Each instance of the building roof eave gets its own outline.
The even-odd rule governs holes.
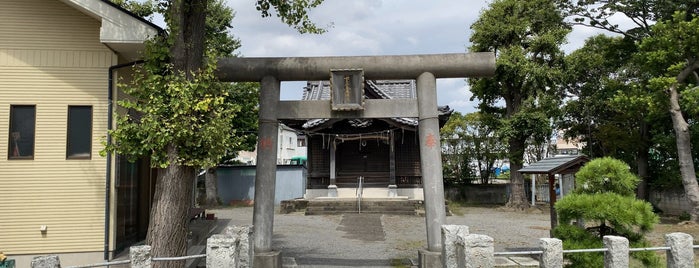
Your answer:
[[[546,174],[551,175],[556,174],[569,173],[568,170],[577,166],[581,166],[585,163],[589,161],[589,157],[582,155],[575,156],[560,156],[547,158],[531,164],[517,171],[523,174]]]
[[[101,22],[100,35],[100,41],[122,56],[129,61],[140,59],[140,53],[144,47],[144,42],[148,39],[164,32],[164,30],[156,25],[130,12],[107,0],[59,0],[87,15]]]

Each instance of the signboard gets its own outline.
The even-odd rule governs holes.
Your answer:
[[[355,111],[364,109],[364,77],[362,69],[332,69],[330,75],[331,100],[332,110],[335,111]]]

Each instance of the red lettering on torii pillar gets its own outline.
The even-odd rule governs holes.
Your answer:
[[[437,142],[437,141],[434,134],[432,133],[430,133],[426,135],[425,145],[429,148],[432,148],[436,146]]]
[[[271,138],[267,137],[263,137],[259,139],[259,145],[260,149],[264,150],[271,149],[273,145],[272,142]]]

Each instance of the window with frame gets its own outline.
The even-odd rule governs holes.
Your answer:
[[[33,159],[34,155],[35,139],[36,105],[10,105],[10,118],[8,154],[8,159]]]
[[[68,109],[67,134],[67,140],[66,159],[91,159],[92,125],[92,106],[69,106]]]

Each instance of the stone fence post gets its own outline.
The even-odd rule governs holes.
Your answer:
[[[222,234],[215,234],[207,239],[206,258],[206,267],[223,267],[238,268],[240,259],[239,256],[239,240],[231,236]]]
[[[40,256],[34,257],[31,261],[31,267],[34,268],[60,268],[60,261],[58,256],[56,255],[49,255],[45,256]]]
[[[563,251],[562,240],[555,238],[539,238],[539,246],[543,253],[540,260],[540,268],[563,268]]]
[[[604,246],[609,250],[605,252],[604,257],[605,268],[625,268],[629,267],[629,242],[627,238],[619,236],[614,236],[608,235],[603,237]]]
[[[443,267],[448,268],[452,268],[463,267],[463,261],[464,256],[463,247],[463,237],[469,234],[468,226],[462,225],[442,225],[441,230]]]
[[[494,256],[494,243],[493,238],[485,235],[469,234],[468,226],[458,225],[441,225],[442,253],[442,266],[446,268],[454,268],[489,267],[494,267],[495,263]]]
[[[694,257],[693,242],[693,238],[690,234],[676,232],[676,233],[665,234],[666,247],[667,246],[671,247],[667,252],[667,268],[687,268],[694,267]]]
[[[253,239],[253,225],[245,225],[243,226],[230,226],[226,228],[225,234],[239,241],[238,248],[236,254],[238,261],[240,267],[253,267],[254,254]]]
[[[485,235],[469,234],[463,237],[464,265],[459,267],[471,268],[482,267],[495,267],[494,250],[494,241],[492,237]]]
[[[151,249],[152,249],[150,245],[142,245],[140,246],[133,246],[129,248],[130,266],[132,268],[150,268],[152,264],[152,258]]]

